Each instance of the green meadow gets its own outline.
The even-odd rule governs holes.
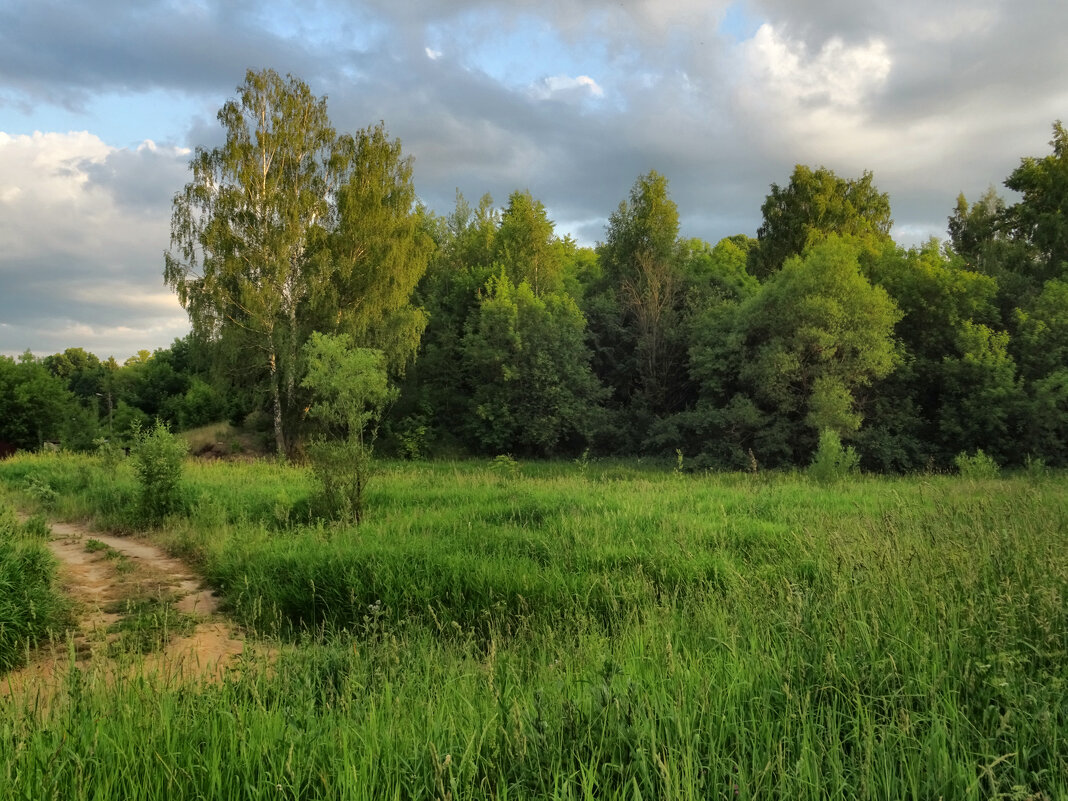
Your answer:
[[[974,480],[938,475],[817,483],[799,473],[690,473],[634,462],[518,463],[498,462],[382,463],[368,491],[366,522],[350,528],[314,520],[310,471],[269,462],[185,464],[182,509],[146,535],[193,565],[225,599],[224,609],[256,647],[221,681],[193,682],[132,674],[110,677],[71,662],[59,694],[45,703],[31,688],[0,701],[0,798],[25,799],[1034,799],[1068,799],[1068,484],[1061,475]],[[52,453],[0,462],[5,504],[57,519],[87,520],[104,530],[133,533],[136,481],[127,462]],[[18,575],[6,563],[39,540],[13,523],[2,531],[0,576]],[[65,618],[60,614],[43,624],[60,650]],[[39,630],[21,636],[16,655],[48,639]]]

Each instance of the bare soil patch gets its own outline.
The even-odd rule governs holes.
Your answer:
[[[220,601],[186,564],[144,541],[92,532],[80,524],[53,523],[49,547],[59,560],[62,586],[74,603],[77,622],[67,641],[39,651],[27,666],[0,678],[0,697],[25,689],[45,689],[56,684],[74,662],[78,667],[100,669],[107,673],[140,671],[156,673],[167,679],[216,680],[244,653],[244,642],[218,611]]]

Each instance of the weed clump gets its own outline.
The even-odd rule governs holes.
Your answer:
[[[133,467],[138,481],[137,514],[139,522],[149,524],[159,523],[168,515],[178,512],[183,508],[183,499],[181,490],[182,462],[188,448],[186,441],[175,436],[164,423],[157,421],[153,427],[145,431],[135,430],[135,444],[131,453]]]
[[[980,448],[972,456],[963,451],[953,460],[963,478],[977,481],[995,479],[1000,475],[1000,468],[993,458],[984,453]]]

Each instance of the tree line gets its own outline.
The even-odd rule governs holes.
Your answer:
[[[437,215],[417,202],[410,160],[381,124],[350,135],[333,130],[325,106],[300,80],[253,70],[219,114],[227,144],[195,152],[191,182],[176,195],[165,277],[191,316],[192,333],[141,364],[98,373],[110,379],[171,368],[184,382],[130,400],[119,392],[109,402],[109,425],[132,408],[185,426],[212,416],[266,416],[277,451],[294,458],[311,438],[377,435],[381,448],[409,457],[476,454],[530,456],[684,454],[691,465],[730,468],[806,465],[826,431],[854,447],[867,470],[902,471],[949,467],[956,455],[981,449],[1005,466],[1036,459],[1057,467],[1068,462],[1068,134],[1055,123],[1050,155],[1024,158],[1004,183],[1018,198],[1010,204],[992,189],[973,202],[960,197],[948,220],[949,239],[904,249],[891,239],[891,203],[868,172],[854,179],[799,164],[784,185],[772,184],[755,238],[741,233],[713,243],[682,237],[667,179],[654,171],[641,176],[607,221],[603,241],[589,249],[558,233],[543,204],[526,191],[514,191],[500,207],[487,195],[474,204],[458,194],[451,213]],[[11,403],[14,373],[26,381],[62,380],[85,414],[103,422],[101,383],[66,368],[60,355],[0,362],[0,404]],[[347,370],[373,391],[344,393],[336,379]],[[19,424],[20,444],[44,437],[41,420]],[[351,405],[348,411],[323,412],[324,392]]]

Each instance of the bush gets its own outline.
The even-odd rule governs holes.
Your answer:
[[[808,470],[809,476],[822,483],[828,483],[842,480],[858,473],[859,458],[853,446],[843,447],[838,433],[831,429],[824,429],[820,436],[819,445]]]
[[[351,337],[343,335],[332,336],[315,333],[304,348],[308,371],[301,385],[313,391],[313,400],[308,409],[308,417],[320,424],[323,434],[309,446],[308,453],[315,475],[321,486],[325,515],[359,523],[363,515],[363,494],[371,475],[373,446],[382,412],[396,394],[389,386],[384,354],[377,350],[355,347]]]
[[[372,449],[356,439],[327,440],[320,438],[309,443],[307,451],[314,475],[320,487],[318,515],[321,517],[361,523],[364,511],[364,492],[371,476],[372,460]]]
[[[22,488],[24,492],[36,501],[42,508],[51,509],[55,506],[58,500],[58,494],[54,488],[45,480],[43,480],[35,475],[29,475],[25,477]]]
[[[188,448],[186,441],[172,434],[165,424],[158,420],[152,429],[144,431],[139,428],[135,432],[136,440],[131,452],[133,467],[138,480],[138,514],[140,522],[151,524],[160,522],[165,516],[180,511],[183,505],[181,491],[182,460]]]
[[[974,480],[981,480],[996,479],[1000,473],[1000,468],[992,457],[985,454],[982,450],[978,449],[975,454],[970,456],[965,452],[958,454],[954,462],[963,478]]]
[[[520,473],[520,466],[518,461],[513,458],[510,454],[499,454],[489,464],[490,468],[496,475],[505,480],[511,481],[518,480]]]

